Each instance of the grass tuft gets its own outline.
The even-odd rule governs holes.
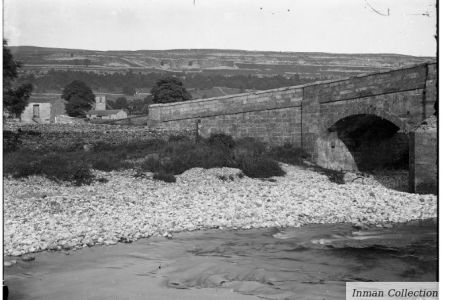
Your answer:
[[[249,177],[254,178],[268,178],[274,176],[285,176],[285,171],[281,168],[277,162],[269,158],[264,156],[260,157],[254,157],[248,156],[242,158],[239,164],[239,166],[243,173]]]

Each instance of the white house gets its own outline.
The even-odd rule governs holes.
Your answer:
[[[121,109],[117,110],[91,110],[87,112],[86,117],[89,119],[96,119],[109,120],[122,119],[127,118],[127,111],[123,110],[124,109]]]

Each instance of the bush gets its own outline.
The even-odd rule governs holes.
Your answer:
[[[210,145],[199,143],[201,144],[191,144],[191,146],[185,145],[179,147],[175,147],[175,151],[172,157],[172,161],[169,165],[174,174],[179,174],[187,170],[195,167],[199,167],[207,169],[209,168],[233,166],[234,162],[233,161],[231,152],[223,148],[217,148],[209,146]]]
[[[249,177],[256,178],[266,178],[274,176],[281,176],[285,175],[285,173],[276,161],[273,160],[264,156],[258,157],[251,156],[247,156],[240,159],[239,166],[243,173]]]
[[[75,185],[79,186],[82,185],[89,185],[94,181],[95,177],[91,172],[91,171],[87,165],[83,164],[75,165],[70,168],[70,172],[72,173],[70,182],[71,180]]]
[[[243,138],[237,140],[236,143],[234,150],[233,149],[235,159],[238,160],[242,157],[255,157],[263,155],[266,151],[266,146],[261,142],[253,138]]]
[[[21,131],[24,135],[35,136],[41,136],[42,134],[41,132],[34,130],[23,130],[19,129],[19,131]]]
[[[141,169],[144,171],[157,172],[155,171],[161,170],[161,163],[156,159],[152,157],[148,157],[150,158],[145,159],[143,163],[141,165]]]
[[[236,144],[232,137],[229,135],[221,133],[215,133],[217,134],[212,134],[208,139],[207,141],[210,145],[222,148],[222,147],[230,149],[234,148],[235,144]]]
[[[71,182],[77,185],[88,184],[92,183],[95,177],[92,174],[89,167],[85,162],[76,160],[71,162],[68,157],[53,153],[42,156],[43,155],[39,153],[20,151],[22,152],[16,152],[5,158],[4,172],[16,178],[21,178],[33,175],[42,175],[54,181],[62,181]]]
[[[123,165],[121,163],[118,159],[119,158],[111,156],[107,156],[105,157],[100,157],[93,161],[92,166],[95,169],[108,172],[115,170],[121,169]]]
[[[162,172],[158,172],[153,175],[153,179],[158,180],[164,181],[169,183],[173,183],[176,182],[176,179],[174,175],[169,173]]]
[[[132,164],[126,161],[128,159],[137,159],[145,157],[150,153],[153,153],[162,149],[166,143],[164,140],[157,139],[141,142],[137,141],[118,144],[110,144],[102,142],[94,144],[91,151],[87,155],[94,168],[105,171],[118,170],[132,167]]]
[[[40,159],[39,164],[40,168],[37,172],[42,174],[51,179],[56,180],[71,181],[71,175],[68,171],[70,169],[68,160],[63,158],[61,155],[55,154],[49,154]]]
[[[240,168],[246,176],[257,178],[265,178],[273,176],[281,176],[285,174],[277,162],[266,155],[264,144],[252,138],[239,139],[235,144],[230,136],[223,134],[214,134],[209,139],[197,144],[192,142],[180,141],[168,143],[160,152],[156,158],[154,157],[147,158],[141,165],[142,171],[149,171],[158,173],[175,174],[180,174],[187,170],[196,167],[205,168],[205,169],[217,167],[229,167]],[[293,151],[297,154],[298,149],[296,147]]]
[[[147,158],[141,165],[141,170],[155,172],[162,171],[173,174],[180,174],[189,169],[196,167],[207,168],[233,166],[237,165],[233,162],[231,151],[225,148],[213,147],[206,143],[200,143],[196,144],[192,142],[184,142],[172,142],[166,145],[166,147],[159,152],[158,159],[153,157]]]
[[[40,169],[39,158],[37,155],[25,152],[19,151],[21,152],[16,152],[5,155],[4,160],[4,170],[3,168],[4,173],[10,175],[15,178],[19,178],[26,177],[40,173]]]
[[[63,181],[72,182],[78,185],[88,184],[92,183],[95,177],[91,172],[89,166],[85,162],[81,161],[69,161],[67,157],[64,157],[58,154],[50,154],[42,159],[39,163],[40,167],[38,170],[43,175],[50,179],[57,181]]]
[[[269,156],[278,161],[280,161],[288,164],[299,165],[303,164],[303,160],[309,158],[309,156],[302,148],[298,147],[294,147],[293,145],[289,144],[285,144],[285,145],[272,148],[269,153]]]
[[[148,172],[153,172],[156,179],[165,178],[170,181],[173,176],[195,167],[205,168],[224,167],[240,168],[247,176],[260,178],[284,175],[283,171],[276,162],[267,155],[266,148],[264,144],[252,138],[245,138],[234,141],[231,136],[221,133],[217,133],[197,143],[182,135],[171,137],[169,143],[159,139],[144,141],[137,141],[113,144],[108,141],[95,143],[88,149],[83,149],[84,140],[76,140],[63,150],[51,148],[42,148],[38,151],[34,150],[29,151],[21,150],[5,153],[4,168],[4,173],[16,177],[26,177],[32,175],[42,175],[56,181],[68,181],[78,185],[91,183],[94,177],[91,173],[90,166],[96,170],[109,171],[133,167],[129,159],[136,158],[145,158],[137,171]],[[274,156],[289,157],[300,152],[297,148],[288,147],[274,151]],[[7,133],[10,140],[14,140],[15,133]],[[234,177],[225,179],[234,181]]]
[[[12,131],[3,131],[3,149],[4,153],[16,151],[19,147],[21,143],[20,137],[20,133],[16,133]]]

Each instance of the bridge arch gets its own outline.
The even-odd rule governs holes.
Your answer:
[[[403,119],[396,115],[387,111],[383,110],[376,109],[372,106],[365,107],[358,106],[347,109],[344,113],[334,114],[328,117],[324,125],[324,129],[328,131],[340,120],[356,115],[373,115],[378,117],[384,120],[386,120],[397,126],[401,131],[406,133],[410,131],[410,125],[406,121],[406,119]]]
[[[409,166],[409,128],[408,124],[398,117],[386,112],[361,110],[359,112],[354,110],[347,113],[336,115],[325,122],[325,130],[317,142],[318,150],[318,164],[328,168],[340,170],[363,171],[370,171],[378,169],[400,169],[407,170]]]

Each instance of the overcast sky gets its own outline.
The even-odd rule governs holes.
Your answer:
[[[4,0],[4,35],[11,45],[26,45],[68,48],[108,50],[170,49],[185,48],[206,48],[314,52],[353,53],[394,53],[427,56],[435,56],[436,52],[436,13],[433,0],[194,0],[129,0]]]

